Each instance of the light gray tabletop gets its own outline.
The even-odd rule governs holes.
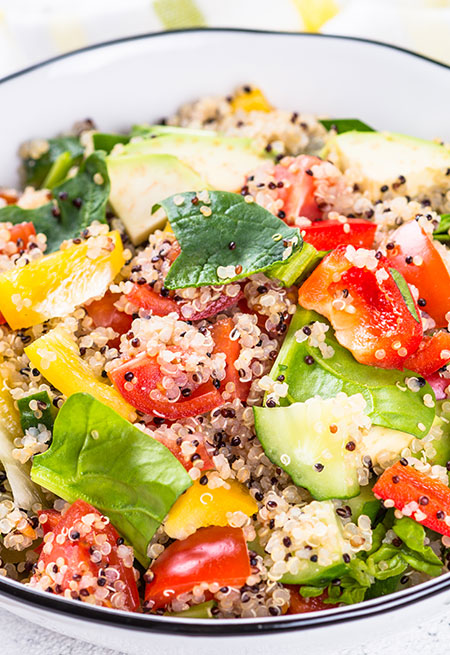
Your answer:
[[[62,636],[22,620],[7,611],[0,610],[0,650],[3,655],[124,655],[117,652],[94,646]],[[379,642],[354,649],[338,652],[334,646],[330,651],[330,655],[397,655],[402,652],[406,652],[410,655],[441,655],[447,652],[450,639],[450,617],[445,616],[422,626],[411,626],[408,632],[386,641]]]

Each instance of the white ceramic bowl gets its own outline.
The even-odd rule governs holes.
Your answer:
[[[207,94],[224,94],[240,83],[258,84],[276,106],[337,117],[358,117],[375,127],[429,138],[440,137],[450,141],[450,68],[409,52],[381,44],[353,38],[227,30],[194,30],[134,37],[93,47],[40,64],[0,81],[1,132],[0,180],[3,185],[17,183],[17,147],[24,139],[55,134],[89,115],[104,130],[120,130],[135,122],[154,121],[174,111],[180,104]],[[27,619],[63,633],[128,653],[200,655],[212,652],[225,655],[232,650],[249,654],[317,652],[331,647],[332,651],[380,638],[443,611],[450,602],[450,573],[435,580],[364,604],[309,614],[266,619],[220,620],[172,619],[107,610],[33,591],[14,581],[0,579],[0,605]]]

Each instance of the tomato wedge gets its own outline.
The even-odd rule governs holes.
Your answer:
[[[281,200],[282,204],[278,216],[289,224],[295,223],[296,219],[300,216],[313,220],[321,218],[322,214],[318,206],[314,195],[315,189],[315,181],[311,170],[312,166],[319,164],[323,161],[316,157],[307,155],[301,155],[297,157],[285,157],[282,162],[271,167],[264,166],[264,174],[275,178],[265,187],[264,192],[270,195],[273,200]],[[258,174],[257,169],[252,177]]]
[[[108,607],[117,607],[136,612],[140,604],[133,567],[132,551],[124,545],[116,530],[99,511],[84,501],[78,499],[56,523],[55,516],[51,513],[51,522],[52,530],[44,536],[44,543],[35,571],[30,581],[30,586],[39,587],[43,586],[54,593]]]
[[[238,371],[234,365],[240,354],[240,345],[238,341],[230,338],[231,333],[235,326],[232,318],[224,318],[219,320],[212,326],[211,331],[215,345],[214,352],[223,352],[226,356],[226,377],[221,383],[221,388],[225,388],[229,382],[234,383],[234,391],[231,392],[233,398],[238,398],[242,401],[246,401],[250,390],[251,382],[241,382]]]
[[[16,204],[19,198],[17,192],[13,189],[0,189],[0,198],[4,200],[8,205],[15,204]]]
[[[325,590],[320,596],[305,598],[300,595],[298,586],[294,585],[285,585],[290,591],[290,605],[287,614],[292,615],[290,614],[308,613],[337,607],[339,605],[333,604],[326,604],[324,601],[328,598],[328,594]]]
[[[308,226],[302,227],[301,231],[304,241],[314,246],[316,249],[324,251],[332,250],[339,245],[352,245],[356,247],[371,248],[373,244],[376,230],[376,224],[364,219],[349,219],[344,223],[334,220],[317,221]]]
[[[160,294],[156,293],[152,288],[147,285],[139,285],[135,284],[133,289],[127,296],[128,300],[137,307],[149,311],[154,315],[161,316],[165,316],[173,312],[177,313],[181,319],[185,320],[181,311],[182,305],[169,297],[164,297]],[[242,292],[233,297],[229,296],[224,293],[218,298],[207,305],[203,310],[195,312],[189,316],[189,320],[193,321],[202,320],[209,318],[237,304],[243,296]]]
[[[445,519],[450,516],[450,488],[438,480],[430,478],[430,477],[408,465],[404,465],[399,461],[384,472],[373,487],[373,492],[375,496],[384,500],[391,499],[394,503],[395,508],[401,511],[408,505],[408,511],[407,515],[416,521],[440,534],[450,536],[450,528]]]
[[[224,403],[220,391],[209,381],[195,388],[189,397],[171,403],[161,389],[161,382],[163,377],[156,359],[144,352],[108,371],[108,375],[116,388],[129,403],[138,410],[146,414],[155,415],[172,420],[194,416],[198,415],[216,408]]]
[[[447,327],[448,323],[446,315],[450,310],[450,273],[447,268],[431,237],[426,234],[417,221],[413,220],[399,227],[390,237],[390,244],[396,244],[393,248],[387,249],[387,255],[389,259],[389,264],[401,272],[407,282],[417,287],[420,297],[425,303],[422,308],[435,320],[437,327]]]
[[[347,251],[351,246],[342,245],[327,255],[299,289],[299,302],[303,307],[316,311],[329,319],[336,333],[336,337],[340,343],[352,352],[356,360],[363,364],[387,368],[403,368],[405,359],[417,350],[422,339],[422,326],[417,308],[404,280],[398,280],[404,285],[403,292],[409,295],[410,306],[415,308],[416,317],[411,313],[399,287],[391,274],[386,259],[382,258],[370,263],[371,268],[355,266],[350,260],[357,261],[358,251]],[[370,251],[365,251],[360,255],[363,259]]]
[[[85,307],[88,314],[92,319],[95,327],[110,327],[120,335],[125,334],[130,328],[133,320],[132,316],[116,308],[115,303],[120,299],[120,294],[113,294],[108,290],[100,300],[95,300]],[[109,341],[109,346],[118,348],[120,341],[120,336]]]
[[[198,444],[194,453],[187,455],[184,454],[180,445],[175,441],[166,436],[161,431],[156,431],[151,435],[169,449],[187,471],[189,471],[194,465],[195,461],[192,460],[193,455],[198,455],[203,462],[203,465],[200,471],[207,471],[215,468],[213,460],[207,449],[204,438],[201,441],[197,432],[192,439],[186,439],[186,441],[190,441],[195,446],[196,441]]]
[[[152,579],[146,586],[144,608],[153,611],[165,606],[180,594],[188,592],[201,583],[217,583],[221,586],[241,587],[245,583],[251,572],[246,542],[242,530],[237,528],[212,526],[200,529],[186,539],[177,541],[168,546],[154,562],[149,572]]]
[[[131,359],[120,364],[111,369],[108,374],[115,387],[128,402],[138,410],[146,414],[154,415],[172,420],[200,415],[223,405],[225,401],[222,394],[229,382],[234,384],[234,390],[228,390],[231,399],[238,398],[244,402],[248,395],[250,383],[244,383],[240,381],[239,374],[234,365],[240,353],[240,344],[230,338],[234,325],[232,319],[227,317],[218,321],[211,329],[212,334],[215,344],[213,352],[223,352],[226,356],[226,376],[218,389],[211,379],[199,386],[190,386],[190,394],[174,402],[168,400],[161,383],[163,377],[156,359],[144,352]]]
[[[450,333],[446,331],[440,331],[430,336],[424,336],[423,339],[416,352],[406,359],[404,365],[408,369],[418,373],[424,377],[430,376],[448,363],[450,362]]]
[[[134,284],[133,289],[127,295],[128,300],[134,305],[139,308],[149,311],[154,315],[159,316],[165,316],[173,312],[174,312],[180,315],[180,306],[173,300],[169,297],[164,297],[160,294],[155,292],[152,288],[147,285],[142,285]]]
[[[30,237],[36,235],[36,231],[32,222],[25,222],[10,226],[8,229],[10,237],[9,241],[15,244],[19,250],[25,249],[27,247]]]

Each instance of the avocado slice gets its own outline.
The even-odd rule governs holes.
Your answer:
[[[356,454],[344,448],[349,438],[345,426],[345,419],[342,399],[323,399],[316,397],[289,406],[272,408],[264,407],[254,407],[256,433],[268,458],[289,473],[294,483],[309,490],[312,496],[319,501],[335,498],[348,498],[358,495],[359,489]],[[339,428],[334,434],[329,428],[338,424]],[[352,413],[348,410],[348,421],[352,421]]]
[[[164,212],[160,210],[152,215],[152,207],[169,196],[189,191],[205,189],[207,186],[201,177],[188,166],[172,155],[160,154],[137,154],[119,157],[109,156],[106,161],[111,185],[110,196],[110,203],[116,213],[122,221],[132,242],[136,245],[144,241],[153,230],[163,227],[167,220]]]
[[[251,139],[228,137],[209,132],[195,134],[187,130],[171,128],[169,132],[157,132],[150,137],[131,142],[112,151],[111,158],[120,158],[132,155],[166,154],[175,156],[182,162],[197,172],[205,181],[209,188],[233,192],[239,191],[244,184],[246,175],[267,160],[255,148]],[[193,186],[190,190],[196,190]]]
[[[399,134],[383,132],[349,131],[332,138],[328,148],[329,152],[335,152],[341,169],[353,168],[361,173],[362,180],[359,184],[362,190],[367,190],[372,199],[377,199],[383,195],[381,188],[385,185],[402,182],[401,175],[406,179],[399,185],[397,189],[401,194],[415,197],[428,192],[433,187],[449,186],[446,172],[450,166],[450,150],[445,146],[429,141]]]
[[[296,574],[290,573],[284,574],[280,581],[285,584],[303,584],[322,585],[342,575],[345,571],[347,566],[343,559],[344,554],[350,555],[350,551],[349,546],[343,536],[341,523],[337,516],[332,501],[326,501],[315,504],[320,515],[321,522],[327,525],[329,529],[324,539],[324,543],[319,545],[319,549],[322,545],[327,552],[328,557],[332,562],[327,565],[322,565],[318,562],[311,561],[306,559],[301,561],[301,565],[299,570]]]

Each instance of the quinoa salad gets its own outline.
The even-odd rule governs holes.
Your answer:
[[[258,87],[242,86],[226,97],[207,97],[185,105],[174,116],[134,126],[126,133],[108,134],[87,119],[60,136],[32,140],[19,147],[24,190],[0,189],[0,574],[36,590],[93,605],[142,613],[199,618],[271,617],[317,611],[360,602],[404,589],[449,571],[450,548],[450,145],[382,131],[357,119],[315,117],[296,111],[275,109]]]

